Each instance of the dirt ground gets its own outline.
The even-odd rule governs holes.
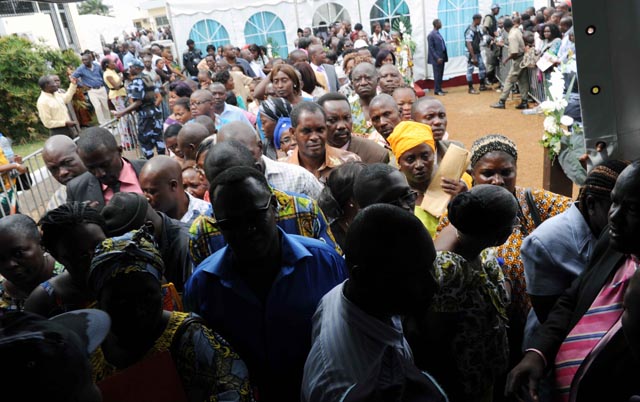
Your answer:
[[[468,94],[466,86],[444,88],[449,93],[444,96],[438,98],[445,105],[448,117],[448,124],[447,129],[451,139],[461,141],[469,150],[474,140],[487,134],[502,134],[512,139],[518,147],[518,168],[517,185],[525,187],[541,188],[543,173],[543,149],[539,143],[543,129],[543,117],[539,115],[525,115],[515,108],[520,99],[508,100],[504,110],[490,108],[489,105],[497,102],[501,94],[494,91],[482,92],[477,95]],[[433,96],[433,92],[429,92],[427,96]]]

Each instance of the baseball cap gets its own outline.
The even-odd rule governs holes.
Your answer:
[[[490,9],[492,9],[492,10],[497,8],[498,9],[502,8],[499,6],[501,5],[499,5],[496,3],[495,3],[491,5]]]
[[[368,48],[368,46],[367,42],[361,39],[359,39],[354,42],[353,48],[356,50],[363,48]]]

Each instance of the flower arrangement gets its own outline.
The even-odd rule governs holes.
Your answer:
[[[569,116],[563,114],[568,104],[568,99],[575,80],[573,77],[565,96],[565,82],[563,74],[560,69],[556,68],[551,72],[546,91],[547,99],[540,104],[540,107],[546,117],[543,122],[544,132],[540,142],[542,146],[548,149],[548,155],[551,160],[555,159],[561,151],[564,137],[570,136],[574,120]]]

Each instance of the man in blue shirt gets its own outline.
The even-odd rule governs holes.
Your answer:
[[[216,215],[216,224],[229,245],[205,259],[187,283],[184,297],[186,308],[202,316],[208,324],[229,341],[247,364],[262,401],[299,401],[303,367],[311,346],[311,319],[319,301],[327,292],[347,278],[345,263],[336,251],[321,241],[284,233],[276,224],[277,202],[263,174],[256,169],[244,166],[230,168],[216,176],[211,185],[212,205]]]
[[[93,56],[89,53],[82,54],[82,65],[71,75],[78,80],[78,86],[88,88],[88,94],[97,116],[100,125],[104,124],[112,120],[108,105],[108,98],[103,79],[103,72],[99,64],[93,60]]]

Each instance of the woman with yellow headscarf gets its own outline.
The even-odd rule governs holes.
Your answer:
[[[395,128],[391,135],[387,138],[400,170],[405,176],[411,188],[415,191],[416,203],[414,213],[423,223],[433,238],[435,234],[439,219],[420,207],[427,189],[431,181],[433,172],[435,153],[435,143],[431,129],[428,125],[411,121],[402,121]]]

